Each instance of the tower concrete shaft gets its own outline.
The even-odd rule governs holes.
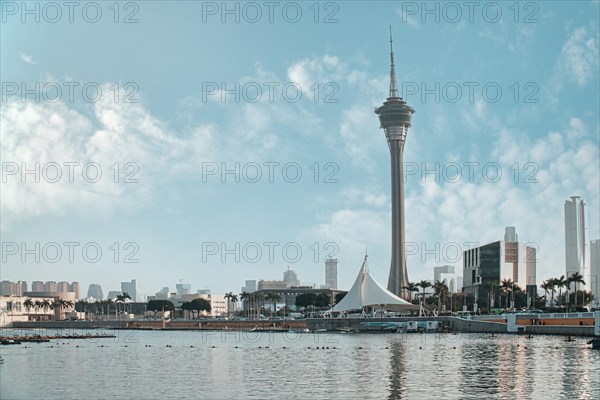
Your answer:
[[[376,109],[375,113],[379,115],[380,124],[386,135],[391,157],[391,181],[392,239],[391,262],[388,283],[388,290],[406,300],[409,296],[408,291],[403,288],[409,285],[406,261],[405,238],[404,190],[403,167],[403,153],[408,129],[411,125],[411,116],[415,111],[398,96],[391,33],[390,29],[391,62],[390,77],[390,91],[389,96],[382,106]]]

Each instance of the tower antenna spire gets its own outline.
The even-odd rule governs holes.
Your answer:
[[[390,90],[389,97],[392,98],[396,98],[398,97],[398,93],[396,77],[394,60],[393,43],[392,32],[391,25],[389,26],[390,34],[390,56],[391,60],[390,79]]]

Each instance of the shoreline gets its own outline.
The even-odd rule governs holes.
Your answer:
[[[579,316],[567,315],[560,317],[553,314],[546,315],[513,317],[508,319],[482,317],[478,319],[468,319],[447,316],[433,317],[371,318],[325,318],[294,320],[265,320],[253,321],[231,320],[138,320],[120,321],[116,320],[98,321],[38,321],[18,322],[0,328],[0,334],[7,330],[41,330],[45,329],[66,330],[103,330],[107,329],[122,330],[173,331],[218,331],[241,332],[340,333],[432,333],[449,334],[472,333],[488,334],[549,335],[587,337],[598,337],[600,329],[600,311]]]

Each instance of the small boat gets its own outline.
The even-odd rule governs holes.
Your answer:
[[[20,345],[21,343],[21,341],[17,340],[11,340],[13,341],[7,340],[1,340],[0,343],[2,345]]]
[[[0,364],[3,364],[4,363],[4,359],[1,355],[0,357]]]
[[[293,329],[291,328],[287,331],[290,333],[308,333],[311,331],[307,328],[305,328]]]

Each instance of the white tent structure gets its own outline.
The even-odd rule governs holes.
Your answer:
[[[383,308],[395,310],[418,310],[419,306],[408,302],[395,295],[380,285],[369,273],[368,268],[367,257],[366,255],[358,275],[353,285],[344,298],[328,312],[343,312],[351,310],[361,310],[365,307],[372,306],[382,306]]]

